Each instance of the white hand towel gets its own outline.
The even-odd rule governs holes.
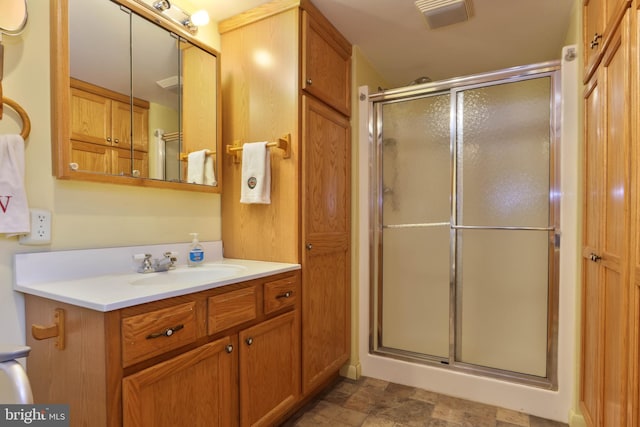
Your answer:
[[[204,184],[213,186],[217,185],[217,183],[214,166],[214,155],[205,155],[204,174]]]
[[[204,184],[204,168],[207,150],[198,150],[200,151],[195,151],[188,154],[187,163],[187,183]]]
[[[30,232],[30,218],[26,194],[24,186],[24,175],[25,171],[24,156],[24,139],[19,135],[0,135],[0,233],[25,234]]]
[[[249,204],[271,204],[270,195],[271,180],[270,159],[269,149],[266,146],[267,142],[243,143],[242,167],[241,198],[239,202]]]

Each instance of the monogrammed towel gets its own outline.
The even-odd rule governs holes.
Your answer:
[[[24,174],[25,170],[24,159],[24,139],[19,135],[0,135],[0,233],[11,234],[26,234],[30,232],[30,219],[29,212],[24,184]]]
[[[268,142],[243,143],[242,166],[241,198],[239,202],[247,204],[271,204],[270,195],[271,180],[270,159],[269,149],[266,146]]]

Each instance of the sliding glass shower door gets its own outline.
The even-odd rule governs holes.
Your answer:
[[[373,128],[377,144],[374,173],[376,208],[373,214],[375,240],[372,248],[374,263],[374,309],[372,350],[380,354],[442,365],[549,387],[555,383],[555,336],[557,280],[555,257],[557,202],[553,197],[555,186],[555,113],[556,67],[545,67],[519,76],[497,74],[468,81],[436,83],[402,93],[373,95]]]

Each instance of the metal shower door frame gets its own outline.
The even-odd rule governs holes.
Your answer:
[[[369,95],[369,124],[370,140],[373,146],[370,162],[370,225],[370,254],[371,284],[369,352],[388,357],[440,366],[444,368],[525,384],[557,391],[557,374],[559,269],[558,265],[560,236],[559,225],[560,212],[559,153],[560,127],[560,61],[551,61],[487,73],[383,91]],[[382,108],[384,104],[409,101],[442,94],[450,94],[450,152],[451,156],[450,173],[451,216],[449,223],[389,225],[385,228],[422,227],[441,225],[450,225],[449,342],[449,356],[447,360],[437,357],[384,347],[382,341],[382,256],[383,228],[382,219],[383,199],[382,176]],[[458,212],[457,193],[457,94],[466,90],[545,77],[550,78],[549,190],[549,227],[483,227],[459,225],[457,221]],[[549,237],[547,318],[546,377],[541,377],[466,363],[456,360],[459,341],[457,334],[459,318],[457,280],[457,231],[465,229],[491,229],[548,231]]]

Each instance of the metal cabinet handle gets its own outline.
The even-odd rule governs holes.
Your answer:
[[[111,142],[112,141],[111,137],[107,137],[106,140],[107,142]]]
[[[232,344],[228,344],[225,348],[225,351],[228,353],[232,353],[233,349],[233,345]]]
[[[313,247],[314,246],[310,243],[308,243],[307,245],[306,243],[306,248],[307,250],[311,250]]]
[[[158,338],[164,336],[169,337],[173,335],[176,332],[184,328],[184,324],[180,324],[172,328],[168,328],[164,331],[150,334],[145,338],[147,339],[151,339]]]
[[[291,291],[287,291],[286,293],[280,294],[275,297],[277,299],[290,298],[293,292]]]
[[[589,255],[589,259],[594,262],[599,262],[602,258],[602,257],[594,253],[592,253]]]
[[[599,45],[599,41],[602,37],[602,35],[596,32],[593,38],[590,43],[590,48],[593,49]]]
[[[119,139],[117,137],[115,140],[114,138],[114,143],[118,144],[119,143]]]
[[[308,78],[306,81],[306,84],[310,86],[310,85],[314,84],[313,83],[312,79]]]
[[[254,338],[250,337],[245,340],[246,344],[250,346],[251,345],[253,344],[253,339]]]

